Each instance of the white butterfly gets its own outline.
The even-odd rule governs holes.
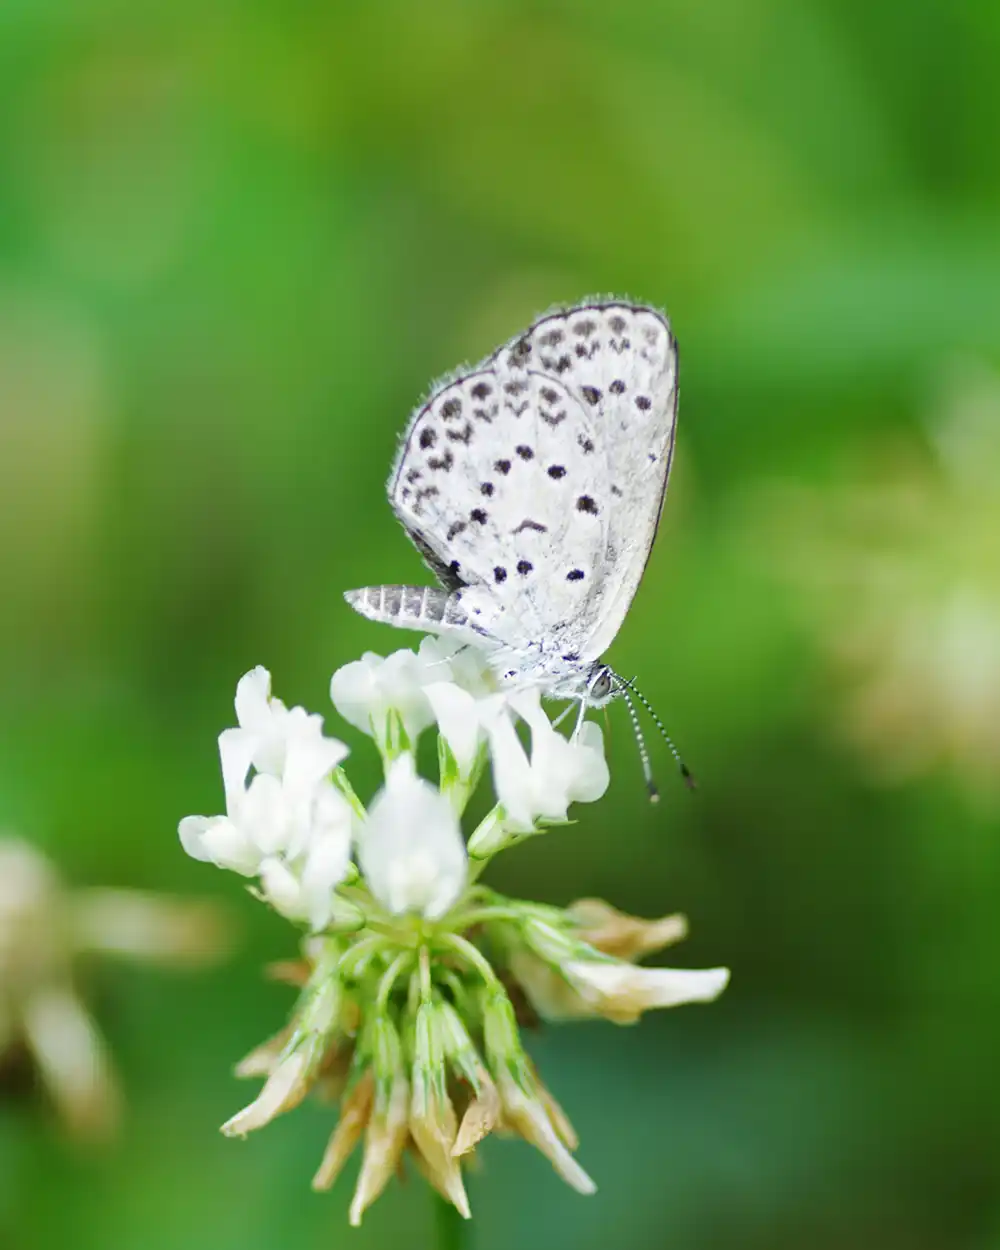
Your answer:
[[[584,705],[601,705],[628,686],[600,658],[618,633],[638,586],[655,536],[670,469],[677,412],[678,355],[667,318],[652,308],[620,302],[587,303],[542,317],[471,371],[442,383],[411,419],[387,487],[391,506],[444,587],[372,586],[346,592],[346,600],[362,615],[397,626],[448,635],[484,650],[499,680],[538,687],[546,697],[577,699]]]

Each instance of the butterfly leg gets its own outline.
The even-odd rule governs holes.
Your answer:
[[[561,712],[552,723],[554,729],[558,729],[573,710],[573,703],[569,703],[565,709]]]
[[[584,720],[588,705],[585,698],[581,698],[579,702],[579,709],[577,718],[571,739],[573,743],[577,743]]]

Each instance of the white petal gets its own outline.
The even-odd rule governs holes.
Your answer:
[[[210,818],[193,816],[184,818],[180,823],[178,832],[184,850],[195,859],[212,862],[218,866],[236,871],[247,876],[254,875],[258,869],[260,854],[253,842],[239,826],[227,817],[220,816]]]
[[[384,739],[386,719],[389,709],[395,709],[401,717],[407,734],[412,743],[435,719],[422,687],[449,676],[448,666],[435,660],[421,660],[410,650],[402,649],[383,659],[375,653],[366,653],[361,660],[344,666],[335,673],[331,681],[331,698],[341,715],[350,723],[379,740]]]
[[[577,765],[570,783],[570,801],[593,802],[604,796],[610,782],[610,774],[605,755],[603,736],[601,726],[592,721],[585,721],[575,744]]]
[[[219,736],[218,745],[227,811],[232,816],[236,816],[243,798],[256,744],[256,738],[251,732],[237,728],[225,729]]]
[[[346,664],[336,671],[331,678],[330,697],[340,715],[349,723],[365,733],[372,733],[371,722],[373,711],[383,712],[376,676],[384,658],[368,651],[360,660]]]
[[[576,742],[568,741],[552,727],[543,711],[539,710],[539,720],[532,721],[532,769],[535,785],[535,799],[539,815],[558,820],[565,819],[569,803],[578,800],[590,801],[602,796],[609,782],[609,773],[603,754],[603,741],[599,725],[584,723]]]
[[[447,742],[463,777],[468,777],[475,762],[481,735],[479,715],[475,698],[456,684],[449,682],[436,682],[426,686],[424,692],[433,712],[441,734]]]
[[[379,676],[387,706],[395,708],[400,714],[411,742],[415,741],[420,732],[434,722],[433,714],[423,689],[424,685],[440,678],[440,672],[436,672],[433,667],[420,662],[414,652],[403,649],[388,656]]]
[[[497,682],[485,651],[478,647],[450,638],[438,636],[427,636],[420,644],[417,654],[419,660],[431,670],[424,682],[449,681],[458,685],[478,699],[497,693]]]
[[[290,919],[298,921],[307,919],[308,909],[300,880],[283,861],[275,857],[271,857],[262,862],[260,868],[261,889],[265,897],[278,912]]]
[[[208,817],[195,815],[186,817],[181,820],[178,827],[178,834],[184,851],[191,857],[202,862],[212,862],[212,857],[204,846],[204,835],[211,823],[223,819],[222,817]]]
[[[270,723],[271,713],[269,704],[271,687],[271,674],[262,666],[257,666],[244,675],[238,683],[235,699],[235,708],[239,725],[242,729],[259,732],[266,731]]]
[[[531,732],[530,765],[514,734],[498,717],[490,724],[490,736],[494,759],[494,777],[498,797],[505,807],[512,802],[519,826],[529,828],[535,819],[565,820],[570,802],[594,800],[605,793],[609,780],[600,727],[587,722],[575,738],[568,740],[554,728],[541,704],[538,689],[531,689],[511,695],[506,703],[529,725]]]
[[[296,812],[288,794],[278,779],[270,774],[258,773],[253,777],[240,809],[239,824],[248,839],[266,856],[282,851],[298,851],[298,839],[293,836],[301,826],[301,821],[296,822]]]
[[[727,985],[730,974],[728,969],[686,970],[663,968],[644,968],[625,963],[574,961],[567,964],[564,970],[580,993],[591,1002],[599,1002],[629,1011],[639,1012],[654,1008],[673,1006],[691,1002],[713,1001]]]
[[[489,739],[495,793],[506,814],[505,826],[527,831],[533,828],[534,806],[534,783],[530,763],[503,702],[498,696],[497,701],[486,701],[483,710],[484,721]]]
[[[338,740],[322,736],[321,728],[322,722],[317,716],[308,728],[289,739],[283,774],[283,783],[291,793],[301,795],[310,793],[348,754],[347,748]]]
[[[307,918],[314,929],[322,929],[328,922],[334,907],[334,891],[345,877],[350,859],[351,842],[349,824],[342,829],[332,829],[313,838],[301,875],[301,884]]]
[[[465,888],[467,857],[458,822],[449,801],[434,787],[416,775],[412,757],[406,753],[392,763],[385,786],[372,803],[368,819],[359,834],[359,860],[369,886],[382,904],[394,914],[411,911],[436,919],[451,907]]]

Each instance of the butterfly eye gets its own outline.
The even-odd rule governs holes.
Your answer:
[[[591,685],[588,692],[588,700],[594,703],[602,702],[610,698],[613,692],[613,685],[609,670],[605,668],[601,670]]]

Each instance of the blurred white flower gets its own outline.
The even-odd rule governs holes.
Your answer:
[[[385,786],[372,803],[368,818],[358,832],[358,856],[364,876],[375,897],[393,914],[414,912],[433,920],[439,918],[454,905],[466,884],[467,856],[457,816],[448,800],[432,785],[416,775],[413,759],[408,753],[395,760],[388,769]]]
[[[972,792],[995,800],[1000,788],[1000,570],[996,555],[1000,516],[1000,379],[992,371],[967,369],[955,372],[931,430],[930,449],[913,443],[896,446],[828,491],[782,492],[770,501],[767,512],[794,543],[770,546],[785,553],[786,569],[799,592],[820,646],[843,688],[841,701],[833,704],[846,736],[857,745],[865,764],[893,781],[920,775],[944,765]]]
[[[227,806],[226,816],[190,816],[180,821],[179,834],[184,849],[193,857],[250,876],[260,876],[262,895],[287,918],[321,928],[328,922],[334,907],[334,890],[347,874],[350,858],[352,815],[350,804],[331,780],[331,773],[347,755],[347,747],[322,735],[322,719],[299,708],[286,709],[279,700],[270,698],[270,675],[259,667],[240,680],[236,700],[239,728],[222,731],[219,747]],[[247,782],[251,767],[257,770]]]
[[[228,950],[229,937],[223,916],[214,905],[136,891],[103,889],[68,890],[42,852],[16,837],[0,836],[0,1055],[10,1046],[22,1042],[36,1066],[46,1090],[69,1129],[86,1137],[103,1137],[115,1128],[122,1099],[107,1048],[75,985],[75,970],[82,955],[102,954],[164,964],[194,965],[214,962]]]

